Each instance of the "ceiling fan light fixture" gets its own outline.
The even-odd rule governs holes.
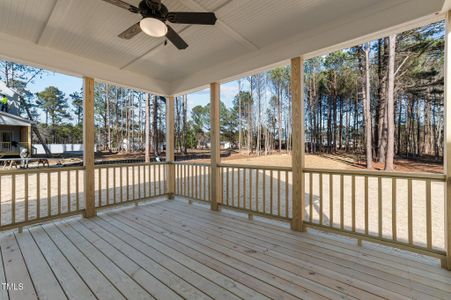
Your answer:
[[[150,36],[155,37],[162,37],[166,35],[168,31],[167,25],[163,22],[160,20],[155,18],[147,17],[148,18],[143,18],[140,22],[140,27],[144,33],[145,33]]]

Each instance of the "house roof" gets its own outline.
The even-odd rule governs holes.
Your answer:
[[[399,30],[419,24],[416,20],[430,21],[438,18],[437,13],[442,13],[448,8],[449,0],[255,0],[162,0],[171,11],[214,11],[219,19],[215,26],[194,26],[173,24],[173,28],[190,44],[186,50],[180,51],[171,44],[164,46],[164,38],[152,38],[141,33],[131,40],[119,39],[117,35],[139,20],[139,16],[100,0],[0,0],[0,55],[6,58],[78,76],[86,76],[163,95],[172,95],[203,87],[214,81],[223,82],[248,72],[287,62],[289,58],[300,55],[308,55],[330,50],[333,46],[350,40],[374,37],[373,33],[389,30]],[[140,0],[125,0],[136,6]]]
[[[4,125],[11,126],[31,126],[32,124],[32,122],[30,120],[11,114],[4,112],[0,112],[0,126]]]

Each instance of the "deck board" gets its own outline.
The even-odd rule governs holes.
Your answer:
[[[0,290],[1,299],[139,299],[374,299],[446,299],[451,293],[451,273],[414,257],[407,257],[372,247],[359,247],[346,240],[338,240],[321,234],[293,232],[287,228],[272,224],[248,220],[235,214],[212,212],[206,206],[190,205],[183,201],[172,200],[101,212],[96,218],[86,219],[78,217],[35,226],[20,233],[5,232],[0,235],[0,280],[8,282],[23,282],[24,291],[10,291]]]
[[[361,256],[350,250],[336,246],[337,242],[333,242],[325,247],[323,242],[316,241],[314,236],[304,235],[301,243],[292,237],[300,236],[290,231],[285,233],[278,230],[281,228],[267,227],[262,230],[253,224],[249,225],[248,221],[241,219],[231,225],[229,221],[230,217],[205,215],[201,215],[195,210],[185,212],[191,208],[182,206],[178,208],[171,206],[171,210],[166,208],[165,214],[167,218],[161,216],[162,220],[167,220],[170,214],[171,221],[174,216],[172,211],[178,209],[178,214],[185,214],[185,220],[187,215],[192,216],[194,214],[200,218],[205,217],[209,219],[214,219],[213,224],[218,224],[217,232],[233,232],[233,236],[245,236],[237,243],[245,243],[251,240],[257,241],[257,245],[263,243],[264,247],[270,248],[277,247],[276,254],[281,252],[291,257],[298,257],[302,254],[304,261],[313,261],[318,265],[323,265],[325,268],[332,269],[335,265],[343,267],[338,272],[357,278],[365,278],[374,284],[380,286],[381,288],[395,291],[404,294],[408,293],[412,297],[417,296],[426,297],[425,294],[436,295],[440,295],[446,298],[450,292],[450,284],[449,277],[443,277],[443,281],[439,281],[429,278],[428,273],[422,272],[423,276],[419,276],[412,272],[372,263],[370,255]],[[220,220],[224,220],[227,227]],[[357,252],[358,247],[353,246]],[[371,265],[374,268],[366,268]],[[188,220],[195,220],[192,217]],[[209,222],[207,219],[202,222]],[[305,257],[306,253],[310,257]],[[269,241],[275,241],[271,244]],[[300,250],[301,252],[295,253]]]

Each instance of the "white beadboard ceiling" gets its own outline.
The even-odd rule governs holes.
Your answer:
[[[117,37],[119,33],[140,20],[139,16],[99,0],[0,0],[0,56],[6,58],[79,76],[91,76],[101,80],[165,95],[176,94],[202,87],[213,81],[224,81],[245,73],[279,63],[297,55],[313,53],[347,41],[356,39],[391,28],[403,28],[399,24],[412,24],[413,20],[432,20],[447,7],[443,0],[162,0],[170,11],[214,11],[219,19],[215,26],[182,25],[171,25],[190,44],[186,50],[180,51],[171,44],[164,46],[164,38],[153,38],[141,33],[131,40],[123,40]],[[128,0],[130,4],[138,5],[139,0]]]

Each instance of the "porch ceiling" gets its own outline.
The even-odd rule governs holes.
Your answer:
[[[214,11],[218,18],[217,25],[212,27],[179,25],[172,26],[189,44],[188,50],[180,51],[170,44],[163,46],[164,39],[151,38],[142,33],[128,41],[120,39],[117,35],[132,24],[140,20],[138,16],[99,0],[1,0],[0,5],[0,55],[7,58],[79,76],[83,75],[165,95],[179,93],[204,86],[213,81],[223,81],[238,75],[286,60],[293,56],[309,53],[424,17],[428,18],[443,10],[445,0],[281,0],[164,0],[165,5],[172,11]],[[138,4],[139,0],[127,0],[132,4]]]

